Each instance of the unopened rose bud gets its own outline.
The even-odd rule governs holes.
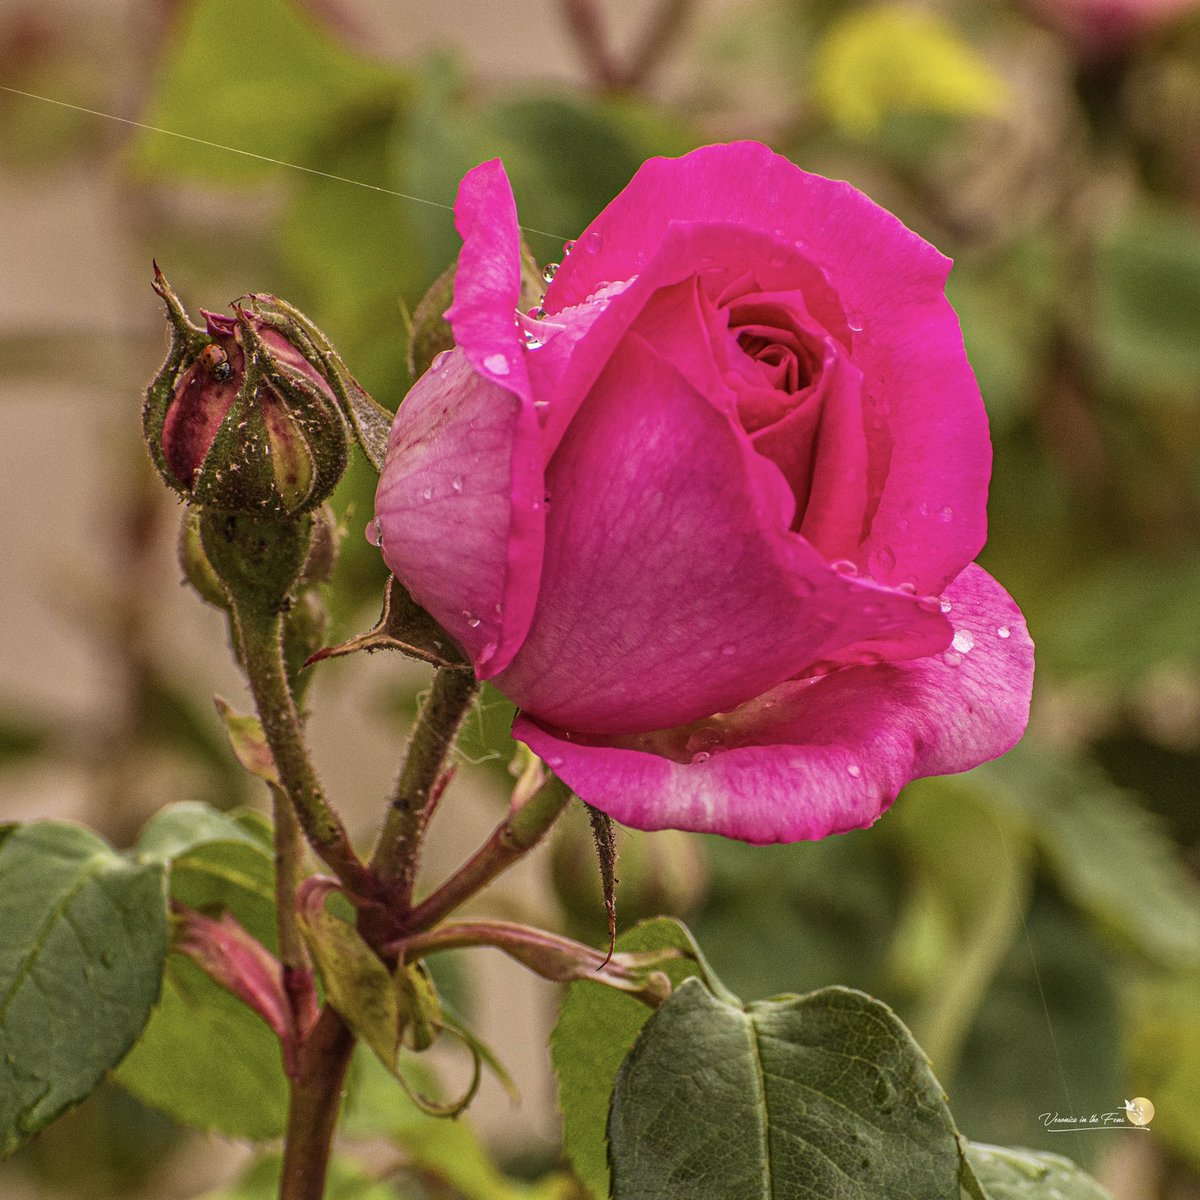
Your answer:
[[[256,312],[234,305],[233,316],[204,312],[205,327],[192,324],[159,271],[153,285],[166,302],[175,337],[169,357],[148,391],[143,421],[150,451],[164,480],[190,503],[230,512],[291,516],[311,510],[330,495],[347,466],[350,431],[335,391],[317,366],[279,328]]]

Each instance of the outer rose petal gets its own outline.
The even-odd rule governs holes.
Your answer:
[[[514,318],[520,290],[520,249],[515,203],[504,169],[496,159],[471,170],[462,181],[455,210],[456,225],[464,240],[454,284],[454,302],[448,313],[459,348],[440,358],[406,396],[391,430],[387,460],[375,498],[385,563],[468,654],[480,679],[489,677],[507,665],[525,637],[534,610],[544,542],[543,457],[540,429],[526,368],[526,351]]]
[[[910,779],[966,770],[1009,750],[1026,727],[1032,682],[1033,648],[1019,610],[997,581],[972,564],[946,589],[959,648],[913,662],[850,667],[817,681],[786,684],[727,717],[730,749],[689,755],[687,730],[668,730],[644,739],[660,752],[630,748],[634,738],[591,739],[591,745],[542,727],[532,716],[519,715],[513,734],[534,749],[584,799],[625,824],[644,829],[676,828],[717,833],[755,843],[808,840],[873,824]]]
[[[847,184],[808,174],[758,143],[707,146],[678,159],[650,159],[580,237],[547,291],[547,310],[578,303],[603,281],[628,278],[644,270],[676,222],[725,223],[769,234],[787,246],[796,245],[825,270],[855,332],[851,357],[864,376],[866,393],[894,441],[888,467],[878,476],[879,502],[859,561],[892,562],[886,582],[913,582],[921,592],[938,592],[981,550],[986,534],[986,491],[991,459],[985,411],[964,352],[957,320],[943,293],[950,262],[895,218]]]
[[[526,635],[536,601],[544,537],[543,482],[540,434],[531,406],[509,391],[476,374],[457,349],[442,356],[408,393],[391,431],[387,459],[374,500],[384,561],[415,597],[468,653],[480,678],[488,678],[507,664]]]
[[[794,501],[777,467],[756,453],[734,416],[697,391],[638,334],[630,332],[571,424],[547,472],[547,541],[538,607],[526,642],[495,684],[538,719],[562,728],[593,733],[637,732],[673,726],[734,707],[845,648],[867,641],[878,656],[907,658],[945,648],[952,631],[939,613],[927,611],[915,597],[840,575],[802,537],[789,531]]]

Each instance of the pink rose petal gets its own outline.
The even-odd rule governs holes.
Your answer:
[[[1034,652],[1020,611],[998,582],[972,564],[947,590],[956,643],[941,654],[910,662],[849,667],[812,682],[786,683],[722,719],[648,735],[589,739],[550,730],[531,717],[519,715],[513,733],[533,748],[584,799],[626,825],[647,829],[675,828],[718,833],[756,843],[807,840],[873,824],[910,779],[968,769],[1005,752],[1019,739],[1027,721]]]

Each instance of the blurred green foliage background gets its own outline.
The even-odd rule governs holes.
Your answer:
[[[851,180],[957,261],[949,286],[990,414],[995,445],[990,540],[982,560],[1022,604],[1039,650],[1033,725],[1022,748],[969,775],[914,784],[876,828],[813,845],[763,849],[685,835],[625,836],[618,903],[622,924],[661,911],[685,917],[720,974],[748,999],[838,982],[867,989],[895,1006],[929,1053],[964,1132],[978,1140],[1056,1149],[1091,1166],[1120,1199],[1200,1197],[1200,151],[1200,6],[1061,0],[858,5],[839,0],[677,0],[609,6],[577,0],[511,8],[511,39],[528,52],[480,70],[474,4],[453,4],[460,32],[400,54],[371,38],[372,22],[422,22],[422,8],[327,0],[179,0],[129,5],[121,24],[17,0],[0,7],[0,84],[80,109],[0,90],[0,171],[48,193],[94,172],[116,186],[131,278],[156,257],[184,297],[213,306],[244,291],[276,291],[313,316],[375,397],[394,408],[407,389],[405,316],[458,251],[448,209],[462,173],[486,157],[504,158],[534,255],[549,262],[649,157],[732,137],[759,137],[806,169]],[[87,819],[126,842],[153,808],[136,784],[152,763],[162,800],[198,798],[228,809],[251,794],[140,585],[175,518],[136,442],[137,385],[156,368],[158,309],[148,288],[117,291],[138,309],[119,329],[25,320],[19,293],[0,312],[0,388],[46,378],[68,388],[80,379],[120,397],[122,432],[106,441],[105,553],[78,636],[104,639],[117,705],[103,717],[39,710],[16,678],[0,707],[0,819],[33,816],[17,800],[29,770],[62,761],[92,765]],[[179,1129],[112,1086],[0,1170],[0,1184],[42,1195],[191,1195],[163,1166],[183,1153]],[[504,1186],[474,1141],[372,1116],[364,1100],[350,1124],[394,1140],[411,1168],[403,1196],[499,1196]],[[373,481],[360,463],[336,499],[350,527],[332,596],[338,635],[370,623],[384,578],[377,554],[357,534],[370,510]],[[598,942],[604,933],[584,822],[567,822],[540,868],[559,899],[562,927]],[[497,795],[508,785],[507,706],[490,695],[471,724],[463,758]],[[1157,1106],[1151,1133],[1048,1134],[1039,1114],[1112,1111],[1139,1094]],[[424,680],[406,675],[379,702],[399,728]],[[534,1177],[554,1163],[553,1146],[507,1154],[510,1173]],[[345,1166],[345,1196],[377,1196],[375,1182]],[[270,1164],[229,1197],[262,1195]],[[54,227],[45,226],[45,263],[56,272]],[[555,70],[537,70],[545,38]],[[446,1173],[469,1158],[479,1173]]]

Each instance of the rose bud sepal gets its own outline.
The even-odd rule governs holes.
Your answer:
[[[254,317],[262,328],[276,331],[320,375],[335,395],[350,429],[367,459],[377,473],[382,469],[393,414],[376,402],[351,373],[327,337],[310,319],[289,303],[273,295],[260,293],[249,296],[249,305]]]

